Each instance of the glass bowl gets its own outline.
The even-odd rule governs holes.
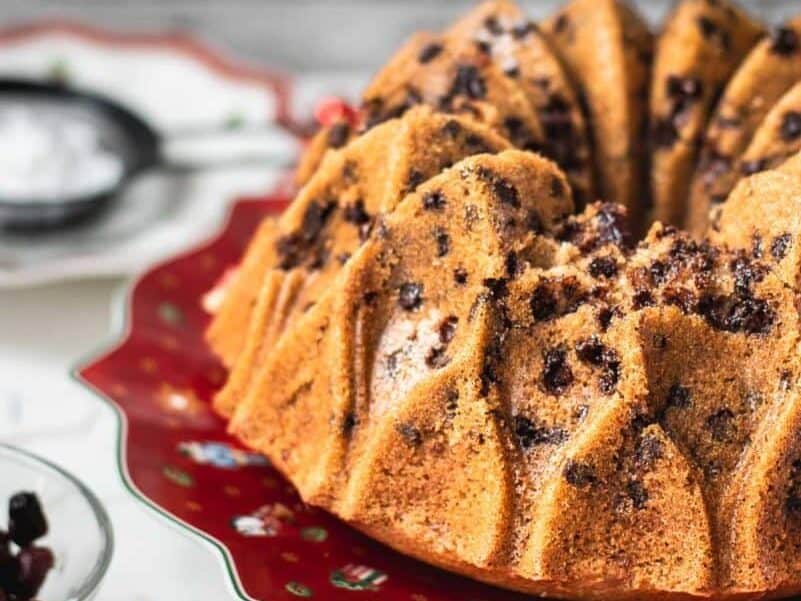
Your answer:
[[[17,491],[32,491],[38,495],[49,523],[49,533],[35,544],[51,548],[55,558],[55,566],[48,576],[38,597],[46,601],[85,601],[93,598],[107,570],[113,551],[113,532],[106,512],[94,494],[75,478],[60,468],[30,453],[0,443],[0,524],[0,528],[6,529],[7,501]]]

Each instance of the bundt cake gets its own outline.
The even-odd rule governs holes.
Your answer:
[[[651,76],[651,35],[640,18],[620,0],[576,0],[539,27],[506,0],[481,5],[442,34],[416,34],[373,80],[354,114],[328,125],[314,138],[298,170],[298,195],[280,219],[261,224],[211,321],[206,337],[231,373],[214,401],[235,436],[270,459],[306,500],[406,554],[476,579],[533,595],[577,599],[773,599],[801,592],[801,140],[801,49],[793,24],[759,40],[763,26],[725,0],[685,0],[677,6],[657,40]]]

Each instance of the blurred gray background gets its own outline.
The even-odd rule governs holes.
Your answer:
[[[0,0],[0,14],[6,25],[46,18],[68,18],[124,30],[163,31],[189,30],[214,45],[257,64],[267,65],[289,71],[302,72],[327,70],[364,72],[377,68],[408,34],[414,30],[439,28],[476,2],[468,0],[191,0]],[[801,11],[801,0],[752,0],[741,3],[754,12],[773,22]],[[657,21],[672,4],[671,0],[640,0],[635,2],[653,23]],[[561,0],[522,0],[531,17],[541,18],[562,4]]]

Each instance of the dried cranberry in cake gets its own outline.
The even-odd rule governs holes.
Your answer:
[[[418,283],[408,282],[400,286],[398,294],[398,303],[405,311],[412,311],[420,307],[423,301],[423,285]]]
[[[655,304],[655,300],[651,291],[645,289],[641,289],[636,291],[632,298],[632,307],[637,310],[652,306]]]
[[[700,30],[702,36],[708,39],[720,35],[720,27],[712,19],[705,15],[701,15],[696,18],[696,22]]]
[[[544,321],[552,318],[556,316],[557,306],[558,300],[552,284],[546,281],[538,285],[533,292],[530,301],[531,312],[535,321]]]
[[[635,465],[640,469],[645,471],[650,470],[655,462],[662,458],[664,450],[662,441],[653,436],[647,434],[640,437],[635,448]]]
[[[708,416],[706,420],[706,426],[712,437],[715,441],[722,442],[727,442],[731,440],[735,434],[734,429],[734,415],[730,409],[726,408],[722,408]]]
[[[429,210],[441,210],[445,205],[447,201],[444,195],[439,191],[432,191],[424,195],[422,199],[424,209]]]
[[[302,228],[299,232],[295,232],[279,237],[275,243],[276,252],[279,258],[278,265],[280,269],[288,270],[297,267],[305,262],[309,262],[319,267],[320,252],[322,249],[317,245],[320,232],[335,208],[335,204],[329,203],[322,207],[317,202],[312,202],[309,206],[303,220]]]
[[[353,412],[349,412],[343,417],[341,427],[342,433],[346,436],[350,436],[355,428],[358,424],[356,417]]]
[[[654,349],[658,350],[662,350],[666,348],[668,344],[668,337],[661,333],[657,333],[652,336],[651,341],[651,345]]]
[[[506,275],[510,278],[515,278],[521,270],[521,265],[520,260],[516,252],[513,251],[507,254],[505,263],[506,267]]]
[[[443,131],[449,138],[455,139],[462,134],[464,130],[459,122],[450,118],[443,127]]]
[[[424,64],[429,62],[438,56],[442,52],[443,48],[442,44],[435,42],[431,42],[422,48],[418,56],[419,62]]]
[[[483,283],[490,293],[490,297],[495,300],[500,300],[504,298],[508,295],[508,280],[504,278],[486,278]]]
[[[581,361],[588,363],[595,366],[599,366],[603,364],[604,360],[604,356],[608,349],[601,342],[596,335],[592,337],[582,340],[577,343],[575,348],[577,355]]]
[[[801,459],[797,459],[792,462],[789,476],[786,496],[784,504],[784,508],[787,514],[792,518],[798,520],[801,516]]]
[[[667,305],[674,306],[680,309],[684,314],[689,314],[697,311],[698,303],[698,298],[693,291],[685,288],[673,287],[665,289],[662,293],[662,302]]]
[[[450,245],[450,239],[448,234],[444,231],[438,228],[434,233],[434,235],[437,251],[436,253],[437,257],[443,257],[447,255],[449,251]]]
[[[502,125],[505,134],[514,145],[529,150],[535,150],[535,145],[532,140],[532,136],[527,126],[521,118],[515,115],[511,115],[504,118]]]
[[[356,225],[360,225],[371,222],[371,216],[366,211],[363,199],[359,199],[345,206],[343,213],[343,218],[348,222]]]
[[[601,368],[601,373],[598,380],[600,389],[603,394],[612,394],[615,390],[619,379],[620,361],[618,353],[613,349],[601,343],[597,336],[592,336],[577,343],[575,348],[578,359],[595,367]]]
[[[589,265],[589,273],[596,278],[613,278],[617,273],[618,269],[617,262],[614,257],[608,256],[598,257],[593,258]]]
[[[501,354],[503,342],[503,334],[502,332],[495,335],[487,346],[484,354],[480,376],[480,396],[484,397],[488,395],[491,387],[499,382],[498,368],[502,358]]]
[[[678,142],[680,134],[673,120],[667,119],[658,119],[653,122],[651,133],[651,141],[656,148],[670,149]]]
[[[450,358],[446,354],[446,350],[442,345],[438,345],[431,348],[427,354],[425,360],[427,366],[432,369],[439,369],[445,366],[450,362]]]
[[[455,316],[449,316],[441,322],[439,329],[439,335],[440,341],[444,344],[449,344],[455,335],[459,319]]]
[[[571,22],[570,18],[568,14],[564,12],[560,12],[555,18],[553,25],[553,30],[558,34],[563,34],[567,32],[571,27]]]
[[[420,171],[416,169],[410,169],[407,180],[407,183],[404,190],[408,193],[413,191],[421,184],[425,181],[425,175]]]
[[[690,407],[691,403],[691,394],[689,389],[679,384],[673,384],[669,390],[667,395],[666,402],[666,407],[673,407],[682,409]]]
[[[541,218],[537,211],[530,211],[526,218],[526,228],[532,233],[536,234],[540,234],[544,231],[542,219]]]
[[[563,473],[564,478],[570,485],[581,488],[593,485],[597,482],[597,477],[594,468],[587,463],[572,460],[568,460],[564,468]]]
[[[696,77],[687,76],[669,75],[666,83],[667,89],[667,95],[679,103],[686,103],[690,101],[697,100],[702,97],[704,87],[702,81]],[[674,109],[674,114],[682,111]]]
[[[767,269],[762,265],[751,260],[744,252],[740,251],[731,261],[729,265],[731,272],[734,277],[735,287],[737,291],[745,294],[751,290],[754,284],[762,281],[767,273]]]
[[[448,96],[463,95],[473,99],[483,99],[487,92],[486,84],[481,74],[476,66],[472,65],[459,65]]]
[[[714,328],[734,333],[741,332],[749,334],[766,334],[772,327],[777,316],[766,300],[758,298],[747,292],[736,292],[728,295],[704,295],[699,302],[698,311]]]
[[[793,29],[789,27],[777,27],[772,30],[770,34],[770,48],[772,52],[781,55],[789,55],[795,53],[799,48],[799,37],[797,32]]]
[[[338,121],[329,128],[328,135],[328,143],[329,147],[336,149],[344,146],[349,139],[351,132],[350,124],[346,121]]]
[[[792,141],[801,137],[801,112],[795,111],[788,111],[783,116],[780,129],[781,138],[785,141]]]
[[[645,507],[649,499],[649,495],[642,482],[635,480],[630,480],[626,486],[626,492],[635,509],[640,510]]]
[[[613,244],[624,250],[630,247],[632,237],[628,227],[626,211],[622,206],[609,203],[593,203],[582,214],[568,218],[557,235],[558,239],[572,243],[585,253],[590,253],[608,244]]]
[[[543,366],[541,379],[544,389],[550,394],[559,396],[564,393],[574,382],[574,378],[573,373],[567,361],[567,354],[565,350],[560,348],[553,348],[544,352],[543,357]]]
[[[337,207],[337,203],[334,199],[324,201],[313,201],[309,203],[304,214],[300,230],[298,233],[301,239],[304,243],[310,244],[316,241],[327,222]]]
[[[575,312],[584,304],[590,301],[590,293],[579,278],[575,275],[563,275],[550,279],[544,276],[538,279],[529,298],[529,305],[534,322],[542,322]]]
[[[492,188],[495,195],[503,202],[513,207],[519,207],[520,203],[517,190],[507,182],[500,178],[494,178],[492,182]]]
[[[521,415],[515,415],[512,421],[515,435],[520,445],[525,450],[537,445],[558,445],[563,443],[569,436],[565,430],[557,427],[551,428],[538,424],[526,417]]]
[[[767,159],[761,158],[762,159],[757,159],[742,161],[740,165],[740,170],[742,174],[748,176],[765,170],[768,166]]]
[[[670,266],[665,260],[656,259],[651,265],[648,271],[652,283],[656,286],[660,286],[666,282],[670,273]]]
[[[596,312],[595,317],[602,331],[606,331],[610,326],[613,319],[622,315],[622,311],[617,307],[601,306]]]
[[[408,423],[401,423],[396,426],[398,432],[409,445],[418,446],[423,443],[423,437],[421,431],[413,425]]]
[[[786,255],[792,243],[792,236],[789,232],[775,238],[771,245],[771,255],[777,262],[782,260]]]
[[[552,177],[550,187],[551,195],[555,197],[561,197],[565,192],[565,187],[564,183],[560,178],[556,177]]]

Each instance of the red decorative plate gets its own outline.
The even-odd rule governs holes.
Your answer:
[[[204,246],[151,269],[136,282],[124,302],[124,324],[120,343],[76,372],[76,376],[114,406],[120,419],[119,467],[126,485],[133,494],[159,512],[217,545],[241,598],[273,601],[312,597],[329,601],[347,600],[448,601],[510,600],[522,597],[459,578],[404,557],[367,538],[327,514],[304,505],[292,487],[259,456],[248,452],[226,435],[223,421],[212,412],[208,401],[225,380],[225,371],[208,349],[202,337],[208,318],[199,300],[239,257],[261,217],[278,212],[286,205],[286,198],[279,194],[269,198],[238,201],[221,235]]]

